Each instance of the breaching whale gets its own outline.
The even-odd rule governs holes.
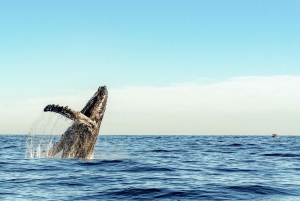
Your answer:
[[[100,86],[97,91],[81,111],[75,111],[70,108],[57,105],[48,105],[44,108],[44,112],[53,112],[58,113],[74,121],[74,122],[66,131],[62,136],[60,140],[54,145],[52,149],[48,152],[47,157],[52,157],[61,151],[62,151],[62,158],[79,158],[88,159],[92,156],[99,132],[100,126],[105,112],[108,95],[106,86]]]

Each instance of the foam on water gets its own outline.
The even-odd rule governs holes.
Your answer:
[[[58,142],[61,136],[66,130],[74,122],[66,118],[61,115],[54,113],[42,113],[40,117],[34,123],[29,132],[27,137],[26,144],[25,158],[47,158],[49,151],[53,146],[54,144]],[[55,157],[61,158],[61,153],[58,153]]]

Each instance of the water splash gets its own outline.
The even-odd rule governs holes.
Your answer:
[[[42,115],[38,118],[30,129],[27,137],[26,144],[25,158],[47,158],[50,150],[60,139],[62,134],[66,131],[66,129],[72,125],[73,121],[66,118],[61,115],[54,113],[42,113]],[[59,153],[54,157],[61,158],[61,153]]]

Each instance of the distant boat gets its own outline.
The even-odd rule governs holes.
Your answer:
[[[272,134],[273,139],[274,138],[278,137],[278,134]]]

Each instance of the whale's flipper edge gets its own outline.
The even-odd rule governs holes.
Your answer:
[[[80,112],[73,110],[67,106],[65,107],[57,105],[51,104],[49,105],[48,105],[44,108],[44,112],[54,112],[63,115],[63,116],[72,120],[76,122],[77,123],[81,124],[85,124],[89,127],[91,127],[95,126],[95,122],[91,120],[91,119]]]

